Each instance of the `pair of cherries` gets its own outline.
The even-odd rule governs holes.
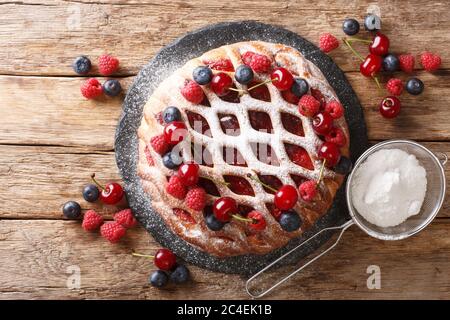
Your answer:
[[[369,46],[369,50],[370,54],[364,59],[360,65],[360,73],[367,77],[372,77],[381,70],[383,59],[382,57],[388,53],[390,43],[389,38],[385,35],[379,32],[378,31]]]

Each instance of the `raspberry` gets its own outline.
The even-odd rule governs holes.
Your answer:
[[[298,105],[299,107],[299,112],[304,116],[309,117],[313,117],[319,110],[320,106],[320,102],[313,97],[313,96],[306,94],[301,97]]]
[[[308,202],[312,201],[315,197],[317,193],[317,185],[316,181],[312,180],[309,180],[304,182],[298,187],[300,196],[304,201]]]
[[[149,166],[154,166],[155,163],[154,162],[153,157],[152,157],[148,146],[146,146],[144,150],[145,155]]]
[[[130,228],[134,227],[137,223],[137,221],[134,217],[132,213],[131,209],[125,209],[118,212],[114,215],[114,220],[117,222],[125,228]]]
[[[216,61],[210,62],[205,62],[206,66],[207,64],[211,69],[215,70],[232,72],[234,71],[234,67],[230,59],[221,59]]]
[[[187,190],[183,183],[181,178],[175,175],[171,176],[167,185],[166,186],[166,192],[176,198],[181,200],[185,198]]]
[[[402,93],[404,86],[401,79],[395,78],[390,78],[386,85],[386,88],[390,94],[398,96]]]
[[[204,189],[200,187],[196,187],[189,190],[186,195],[185,202],[187,206],[188,207],[194,210],[199,211],[204,209],[206,202],[206,193]]]
[[[155,136],[150,139],[150,143],[152,147],[155,151],[156,152],[161,155],[165,154],[168,150],[169,149],[169,145],[166,142],[163,134],[162,134]]]
[[[285,90],[281,92],[281,93],[284,99],[285,100],[290,103],[293,104],[297,105],[300,99],[300,98],[295,95],[295,94],[290,91],[292,90]]]
[[[400,67],[401,70],[407,73],[412,73],[414,68],[415,60],[414,56],[410,54],[403,54],[398,56]]]
[[[100,232],[102,236],[112,243],[116,243],[126,234],[126,230],[122,225],[115,221],[113,222],[107,222],[103,224],[100,228]]]
[[[98,63],[98,67],[100,74],[105,75],[103,76],[108,76],[115,72],[118,69],[119,65],[119,60],[116,58],[110,55],[106,54],[99,56]]]
[[[327,53],[339,47],[339,42],[336,37],[329,33],[325,33],[321,35],[319,39],[319,46],[322,51],[326,53]]]
[[[86,231],[93,231],[99,228],[103,223],[103,217],[93,210],[88,210],[84,215],[82,223],[82,228]]]
[[[432,72],[438,69],[440,69],[439,68],[441,64],[441,60],[440,56],[437,55],[430,52],[423,52],[420,58],[421,63],[423,67],[426,71]]]
[[[249,226],[252,230],[259,231],[264,230],[267,224],[265,219],[261,213],[255,210],[252,210],[247,216],[247,218],[254,220],[249,225]]]
[[[249,60],[247,56],[246,59],[251,61],[248,61],[248,65],[256,72],[259,73],[263,73],[269,71],[272,62],[271,62],[270,58],[265,55],[254,53]]]
[[[201,103],[204,97],[204,94],[202,88],[196,82],[192,81],[188,81],[185,85],[181,90],[181,94],[185,97],[185,99],[195,104],[197,104]]]
[[[346,138],[342,130],[342,129],[335,127],[330,130],[330,131],[325,137],[325,141],[333,143],[340,147],[343,147],[346,143]]]
[[[97,97],[101,95],[103,91],[103,89],[100,83],[97,79],[93,78],[90,78],[85,81],[82,84],[80,88],[81,92],[84,97],[88,99],[92,99]]]
[[[325,111],[329,114],[330,114],[333,119],[337,119],[343,116],[344,112],[344,109],[341,103],[337,101],[334,100],[329,102],[325,104]]]

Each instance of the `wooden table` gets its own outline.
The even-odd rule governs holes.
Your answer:
[[[107,98],[96,101],[87,101],[80,96],[79,87],[83,79],[75,75],[70,66],[73,58],[81,54],[89,55],[95,62],[98,55],[107,51],[119,57],[122,65],[118,77],[127,88],[138,71],[160,48],[189,31],[213,22],[248,19],[282,25],[317,43],[319,34],[326,31],[342,36],[341,25],[344,17],[363,17],[370,1],[316,1],[314,6],[302,1],[233,1],[167,0],[163,1],[103,0],[58,1],[46,0],[30,0],[18,1],[0,0],[0,169],[0,299],[95,298],[193,299],[198,298],[239,299],[247,297],[244,291],[245,277],[219,274],[192,267],[194,282],[186,286],[158,290],[147,285],[147,278],[153,267],[149,261],[131,257],[130,248],[151,253],[159,246],[141,227],[129,231],[125,240],[117,245],[110,245],[97,234],[86,234],[77,222],[62,219],[61,204],[70,199],[79,200],[84,208],[96,207],[82,201],[80,190],[94,171],[102,181],[120,178],[115,164],[113,138],[122,100]],[[295,299],[450,298],[450,202],[447,197],[438,217],[425,231],[405,241],[383,242],[370,238],[354,226],[350,229],[339,246],[329,255],[274,293],[270,298]],[[373,142],[393,138],[406,138],[420,141],[432,150],[450,154],[450,104],[449,83],[450,3],[422,1],[398,2],[379,1],[384,29],[390,37],[393,51],[419,53],[426,49],[440,53],[443,59],[443,69],[433,74],[418,70],[414,73],[424,81],[427,90],[417,98],[406,94],[402,95],[403,111],[397,119],[388,122],[379,115],[376,106],[386,92],[377,92],[373,82],[359,75],[357,62],[343,46],[330,54],[345,72],[358,95],[364,108],[369,137]],[[368,265],[378,265],[381,269],[381,289],[369,290],[366,285]],[[66,287],[69,274],[79,266],[81,274],[81,288],[71,290]],[[112,213],[115,208],[106,208],[102,211]]]

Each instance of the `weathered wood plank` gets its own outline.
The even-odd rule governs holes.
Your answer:
[[[117,245],[111,245],[97,234],[86,234],[77,222],[40,220],[36,221],[0,220],[0,299],[28,299],[103,298],[126,299],[138,298],[147,299],[228,299],[247,298],[244,289],[245,277],[213,273],[196,267],[190,267],[194,281],[187,285],[158,290],[146,284],[148,275],[155,269],[150,261],[131,257],[130,248],[149,253],[154,252],[158,246],[150,236],[141,228],[128,231],[125,241]],[[421,298],[450,299],[450,278],[447,271],[450,266],[450,243],[447,236],[450,231],[450,220],[438,219],[420,234],[404,241],[384,242],[371,238],[355,227],[349,229],[336,249],[302,274],[297,276],[269,297],[281,299],[401,299]],[[366,284],[368,275],[366,271],[369,265],[378,265],[381,270],[381,290],[368,290]],[[80,267],[82,287],[78,290],[69,290],[66,286],[69,266]]]
[[[102,4],[97,1],[72,2],[70,3],[44,0],[32,1],[33,5],[21,4],[4,0],[1,8],[2,18],[0,22],[0,47],[2,47],[2,59],[0,59],[0,74],[45,75],[74,75],[69,66],[74,57],[80,54],[87,54],[95,58],[106,50],[120,57],[122,63],[121,74],[135,74],[158,49],[191,30],[216,22],[254,19],[263,22],[282,25],[314,42],[318,41],[319,34],[326,31],[343,36],[341,29],[342,20],[348,16],[358,16],[361,20],[371,1],[331,1],[315,2],[313,7],[308,1],[241,1],[225,0],[220,2],[196,0],[187,1],[171,0],[160,2],[147,1],[144,5],[137,1],[119,0]],[[391,2],[384,0],[377,3],[381,11],[383,22],[383,28],[392,40],[392,50],[398,52],[407,50],[417,54],[426,49],[441,52],[444,62],[443,67],[449,67],[450,53],[446,50],[450,37],[449,33],[442,31],[450,28],[450,5],[445,2],[426,2],[414,0],[403,3]],[[356,70],[355,63],[348,51],[342,47],[331,54],[338,64],[345,70]],[[265,12],[256,16],[254,12]],[[41,6],[35,7],[40,3],[46,4]]]
[[[65,202],[72,199],[80,202],[83,208],[99,208],[99,205],[93,205],[82,200],[81,191],[83,186],[89,182],[89,177],[92,172],[96,172],[101,181],[114,180],[120,180],[115,163],[114,152],[99,152],[93,153],[88,150],[80,148],[46,147],[12,146],[0,146],[0,184],[5,192],[0,192],[0,218],[38,219],[36,218],[61,219],[61,205]],[[444,152],[450,156],[450,143],[423,143],[432,150]],[[450,217],[450,198],[447,196],[439,215]],[[450,182],[450,169],[448,164],[446,168],[447,181]],[[116,208],[113,207],[101,210],[104,212],[113,212]]]

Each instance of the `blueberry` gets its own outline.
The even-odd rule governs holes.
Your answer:
[[[253,79],[254,75],[253,70],[249,67],[246,65],[242,65],[238,66],[235,72],[235,80],[242,84],[248,84]]]
[[[78,56],[73,62],[72,67],[74,71],[78,74],[86,74],[90,71],[91,67],[91,61],[85,56]]]
[[[149,281],[152,286],[160,288],[165,286],[168,282],[169,279],[167,275],[164,271],[160,270],[157,270],[151,274],[149,280]]]
[[[175,121],[180,121],[181,119],[181,113],[179,109],[175,107],[171,106],[170,106],[166,108],[163,113],[163,119],[165,123],[169,123]]]
[[[79,204],[77,202],[73,201],[67,201],[63,206],[63,214],[66,218],[70,219],[74,219],[78,218],[81,214],[81,208]]]
[[[424,84],[420,79],[416,78],[412,78],[406,81],[406,88],[407,92],[413,95],[418,95],[422,93],[424,89]]]
[[[99,196],[99,190],[97,186],[92,184],[89,184],[84,187],[82,192],[83,196],[84,199],[89,202],[94,202],[98,200]]]
[[[289,211],[284,211],[281,215],[279,221],[281,227],[284,231],[291,232],[295,231],[299,229],[302,223],[302,222],[299,216],[296,211],[292,210],[287,210]]]
[[[352,169],[352,161],[348,158],[344,156],[341,156],[339,161],[334,168],[334,171],[339,174],[345,174],[349,173]]]
[[[383,68],[385,71],[392,72],[396,71],[399,69],[399,65],[400,63],[398,57],[393,54],[389,54],[383,58]]]
[[[114,79],[112,79],[105,81],[105,83],[103,85],[103,89],[106,95],[111,96],[113,97],[118,95],[122,90],[122,89],[121,85],[119,81]]]
[[[213,75],[211,70],[209,67],[205,66],[198,66],[200,67],[196,67],[193,71],[193,77],[194,81],[198,83],[200,85],[205,85],[209,83],[210,83],[211,80]]]
[[[308,92],[309,88],[309,86],[306,80],[302,78],[297,78],[293,79],[295,80],[291,88],[291,92],[296,96],[300,98],[301,97]]]
[[[205,220],[207,226],[210,230],[214,231],[218,231],[222,229],[224,226],[226,224],[216,219],[215,215],[211,213],[211,214],[206,215]]]
[[[358,21],[356,19],[350,18],[348,18],[344,20],[342,28],[343,28],[344,33],[350,36],[354,35],[358,33],[360,29],[360,25]]]
[[[364,25],[366,30],[371,31],[380,30],[381,28],[381,20],[378,16],[373,14],[370,14],[366,16],[364,20]]]
[[[162,158],[164,166],[169,169],[175,169],[181,164],[182,160],[180,156],[175,152],[168,152]]]
[[[178,265],[175,269],[170,275],[170,280],[175,283],[184,283],[188,281],[190,277],[190,273],[187,267],[183,265]]]

